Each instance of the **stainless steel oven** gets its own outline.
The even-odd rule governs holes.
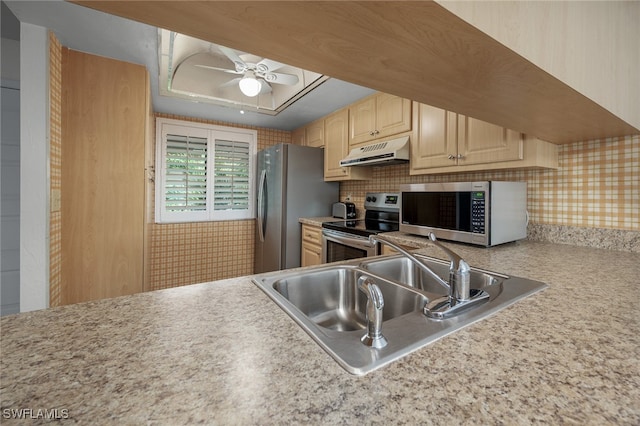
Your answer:
[[[345,232],[327,229],[323,229],[323,240],[322,251],[323,263],[327,263],[364,257],[374,256],[378,254],[378,243],[371,243],[367,237],[352,234]]]
[[[367,193],[364,205],[366,210],[364,219],[354,220],[347,220],[323,223],[323,240],[322,255],[323,263],[334,262],[378,255],[380,254],[380,248],[378,243],[369,242],[369,236],[383,232],[391,232],[399,230],[399,193]]]

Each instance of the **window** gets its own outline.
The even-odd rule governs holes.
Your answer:
[[[156,166],[156,223],[162,223],[249,219],[254,217],[254,176],[257,133],[255,130],[242,129],[159,118],[156,125],[157,143]]]

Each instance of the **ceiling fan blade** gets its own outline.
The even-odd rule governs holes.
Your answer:
[[[259,93],[260,95],[264,94],[269,93],[272,91],[272,88],[269,83],[263,80],[261,80],[261,89]]]
[[[285,65],[276,61],[265,58],[256,64],[256,71],[263,73],[271,72],[283,67]]]
[[[270,83],[282,84],[287,85],[293,85],[297,84],[299,80],[298,76],[293,74],[277,73],[268,73],[264,75],[264,79]]]
[[[222,88],[229,87],[235,85],[239,84],[238,83],[242,78],[243,77],[238,77],[224,83],[219,86],[218,87],[218,88]]]
[[[194,65],[197,67],[209,69],[213,70],[220,71],[233,74],[241,74],[243,73],[236,70],[233,70],[211,66],[199,64]]]
[[[241,59],[237,53],[233,50],[224,46],[219,46],[219,48],[225,56],[231,60],[234,64],[238,72],[243,72],[248,68],[246,63]]]

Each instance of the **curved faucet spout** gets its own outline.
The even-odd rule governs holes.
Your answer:
[[[443,279],[438,275],[419,259],[409,252],[400,246],[386,239],[381,238],[380,235],[372,235],[368,238],[372,243],[376,242],[387,245],[391,247],[409,259],[417,266],[421,269],[428,274],[445,288],[449,289],[450,287],[449,283]]]

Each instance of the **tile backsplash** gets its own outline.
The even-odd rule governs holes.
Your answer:
[[[364,197],[366,192],[387,192],[397,191],[400,184],[486,180],[503,180],[526,181],[528,185],[528,208],[531,223],[594,228],[640,231],[640,134],[626,137],[559,145],[559,168],[555,170],[512,170],[465,173],[446,175],[432,175],[410,176],[408,164],[374,168],[372,181],[341,182],[340,193],[342,201],[348,196],[356,203],[359,213],[363,212]]]

